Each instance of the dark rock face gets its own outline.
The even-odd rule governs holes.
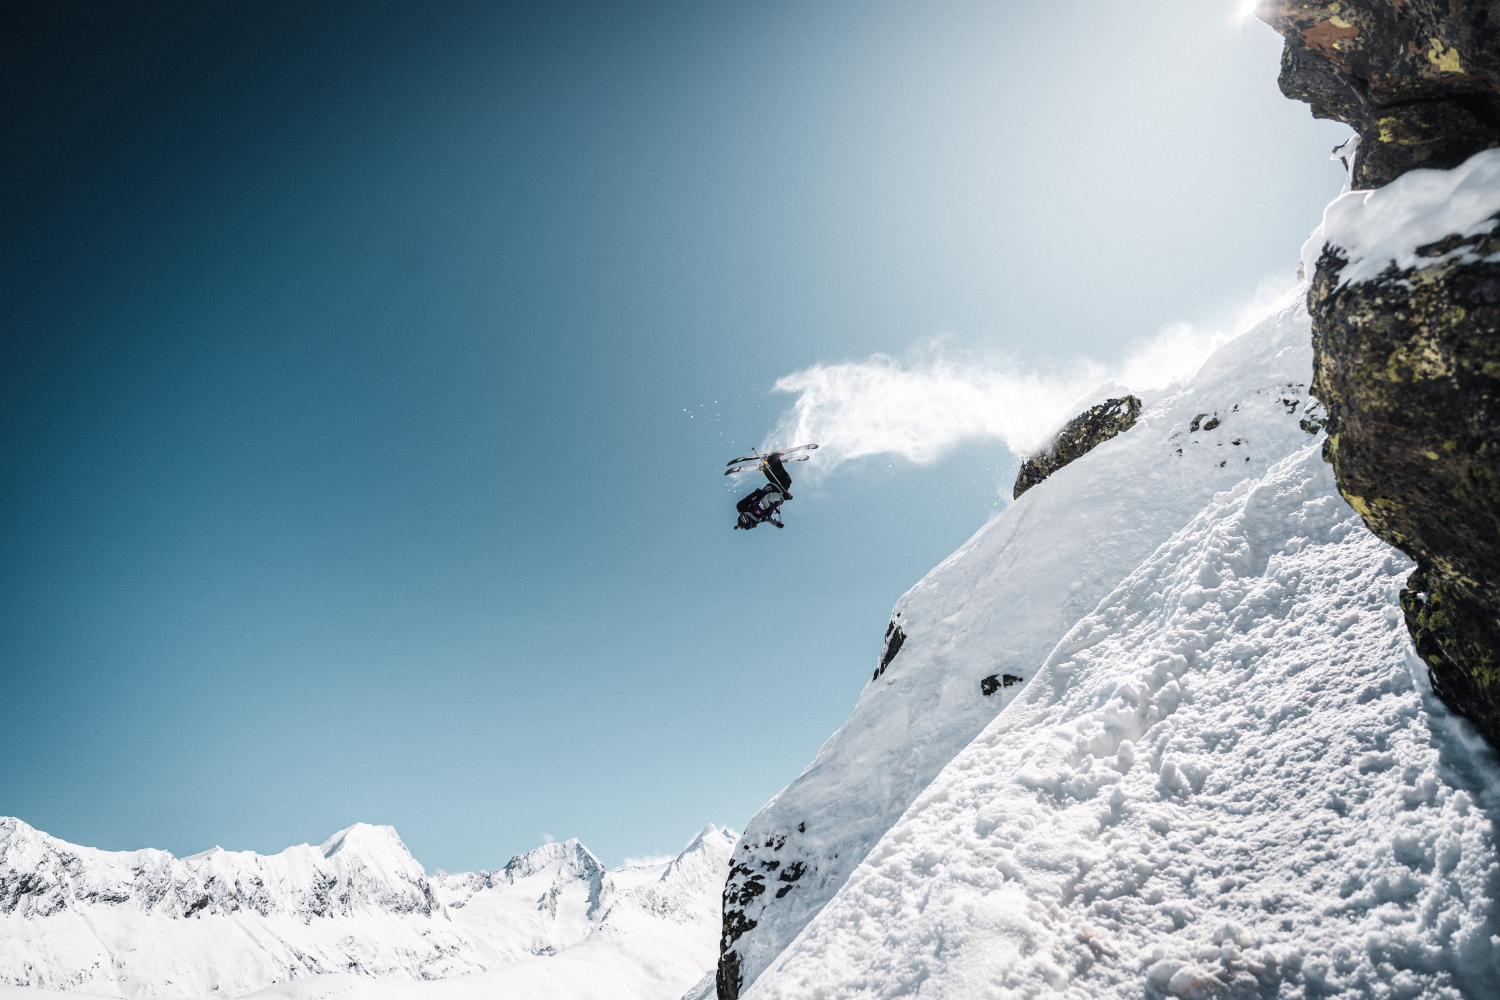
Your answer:
[[[1500,630],[1496,629],[1493,607],[1433,583],[1420,569],[1411,576],[1400,598],[1405,620],[1419,654],[1427,664],[1435,693],[1475,723],[1493,745],[1500,749],[1500,656]]]
[[[794,889],[807,870],[803,861],[792,861],[784,867],[778,854],[788,842],[789,832],[770,836],[762,843],[744,844],[733,861],[723,894],[723,913],[719,963],[715,975],[717,1000],[738,1000],[743,982],[741,957],[733,947],[736,941],[759,924],[745,913],[745,907],[766,891],[768,877],[781,883],[775,894],[776,898],[783,898]],[[796,832],[806,834],[806,823],[799,823]]]
[[[886,670],[899,652],[906,638],[905,633],[893,617],[889,624],[885,634],[883,649],[881,658],[871,680],[878,679]]]
[[[1013,498],[1017,498],[1058,470],[1110,439],[1134,426],[1141,409],[1141,401],[1132,395],[1107,400],[1074,418],[1065,425],[1051,445],[1039,454],[1027,458],[1022,464],[1013,488]]]
[[[1500,334],[1500,265],[1466,256],[1423,269],[1397,270],[1393,265],[1375,280],[1338,287],[1344,261],[1336,250],[1325,248],[1309,292],[1315,346],[1314,394],[1328,406],[1326,458],[1333,463],[1341,492],[1374,532],[1420,564],[1401,600],[1417,649],[1429,665],[1435,690],[1500,748]],[[1434,257],[1465,243],[1480,257],[1500,252],[1499,233],[1459,240],[1454,236],[1418,253]]]
[[[1022,681],[1024,678],[1008,673],[1001,675],[991,674],[981,679],[981,693],[985,696],[993,695],[1003,687],[1009,687]]]
[[[1500,449],[1495,440],[1500,423],[1500,266],[1480,259],[1500,250],[1500,237],[1453,235],[1417,252],[1435,259],[1463,246],[1473,251],[1435,266],[1401,271],[1393,265],[1374,280],[1339,286],[1346,259],[1326,246],[1308,291],[1315,350],[1314,394],[1327,406],[1325,457],[1333,463],[1341,492],[1375,533],[1420,564],[1401,598],[1408,626],[1440,696],[1500,747]],[[1279,84],[1286,96],[1311,104],[1314,116],[1344,121],[1361,135],[1350,178],[1355,189],[1380,187],[1414,168],[1452,169],[1483,149],[1500,146],[1500,0],[1263,0],[1255,13],[1286,38]]]
[[[1379,187],[1414,167],[1453,168],[1481,149],[1500,146],[1500,3],[1495,0],[1262,0],[1255,14],[1286,38],[1279,83],[1285,96],[1311,104],[1313,115],[1350,124],[1362,137],[1352,173],[1355,188]]]

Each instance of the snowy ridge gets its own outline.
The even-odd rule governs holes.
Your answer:
[[[67,844],[14,819],[0,820],[0,984],[126,996],[241,996],[268,988],[299,996],[365,994],[381,981],[446,980],[457,977],[472,984],[496,976],[526,979],[539,997],[620,996],[674,1000],[714,962],[719,892],[735,834],[710,825],[672,862],[609,871],[576,840],[542,846],[493,871],[428,877],[391,828],[356,824],[316,848],[303,844],[272,856],[218,850],[180,859],[162,851],[106,852]],[[608,983],[613,994],[596,992],[586,982]]]
[[[1137,425],[1057,472],[1005,509],[898,601],[892,617],[907,637],[887,670],[867,685],[849,720],[829,739],[807,770],[753,817],[736,849],[725,896],[727,962],[747,987],[840,889],[851,872],[948,762],[1021,695],[1056,643],[1161,544],[1221,492],[1265,470],[1312,440],[1303,426],[1311,367],[1310,320],[1300,302],[1288,305],[1215,353],[1189,384],[1146,396]]]
[[[322,846],[299,845],[272,856],[215,849],[181,860],[163,851],[107,852],[68,844],[42,833],[15,818],[0,818],[0,914],[42,918],[83,906],[129,904],[142,912],[174,917],[252,912],[262,916],[285,915],[306,919],[349,914],[370,909],[394,913],[430,914],[436,904],[425,873],[391,827],[356,824],[331,836]]]

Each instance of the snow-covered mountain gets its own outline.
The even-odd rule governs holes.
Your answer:
[[[1067,632],[1020,697],[944,768],[862,862],[843,888],[746,992],[749,999],[909,996],[939,997],[1076,995],[1097,998],[1246,996],[1494,997],[1500,980],[1494,819],[1500,782],[1480,741],[1431,697],[1393,601],[1411,564],[1371,534],[1337,493],[1330,470],[1311,443],[1211,502]]]
[[[1188,387],[1145,397],[1146,407],[1135,426],[1029,490],[901,598],[891,620],[905,638],[887,667],[867,685],[847,723],[829,739],[809,768],[752,819],[737,849],[726,895],[726,974],[748,985],[843,886],[848,876],[945,765],[1021,694],[1059,640],[1129,573],[1220,492],[1264,475],[1275,462],[1312,442],[1307,415],[1311,352],[1306,310],[1291,304],[1214,355]]]
[[[368,993],[382,982],[449,981],[471,988],[502,989],[505,982],[525,983],[532,995],[565,998],[603,996],[675,999],[714,963],[720,891],[734,834],[710,825],[672,862],[609,871],[577,840],[543,845],[494,871],[428,876],[391,827],[356,824],[315,847],[301,845],[270,856],[216,849],[181,860],[163,851],[109,852],[71,845],[9,818],[0,820],[0,984],[121,996],[237,997],[268,989],[277,995],[305,997]]]
[[[1486,1000],[1500,996],[1500,775],[1492,750],[1433,695],[1402,618],[1397,595],[1414,564],[1368,531],[1323,462],[1320,406],[1308,396],[1313,354],[1304,285],[1286,305],[1218,350],[1189,383],[1147,395],[1137,423],[1024,493],[897,602],[884,658],[849,719],[802,774],[753,818],[735,851],[726,897],[718,996],[770,1000],[894,997],[1407,997]]]

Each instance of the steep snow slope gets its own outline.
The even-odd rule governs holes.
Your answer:
[[[593,979],[615,981],[618,996],[674,999],[713,963],[718,898],[734,834],[710,826],[671,863],[608,872],[578,841],[545,845],[495,871],[428,877],[391,828],[355,825],[316,848],[302,845],[273,856],[215,850],[180,860],[162,851],[104,852],[63,843],[13,819],[0,820],[0,983],[126,996],[240,996],[292,979],[305,989],[374,990],[377,979],[432,980],[517,969],[513,975],[562,984],[547,996],[596,996],[566,989],[584,976],[522,970],[533,965],[587,966]]]
[[[800,997],[1262,996],[1495,997],[1500,978],[1496,917],[1495,773],[1430,695],[1393,602],[1410,563],[1370,534],[1337,493],[1330,471],[1313,444],[1216,499],[1067,634],[1026,691],[944,770],[875,848],[841,892],[748,993],[755,1000]]]
[[[844,884],[851,871],[945,765],[1023,691],[1054,645],[1128,574],[1214,497],[1309,442],[1303,426],[1310,370],[1309,319],[1300,304],[1287,306],[1216,353],[1187,387],[1147,397],[1138,423],[1024,494],[901,598],[892,617],[907,637],[888,669],[866,687],[852,715],[803,774],[754,817],[737,847],[725,898],[725,975],[748,985]]]

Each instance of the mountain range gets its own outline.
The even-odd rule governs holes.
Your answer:
[[[713,965],[721,889],[734,833],[709,825],[673,860],[610,871],[577,840],[543,845],[492,871],[428,875],[391,827],[356,823],[315,846],[298,845],[271,856],[215,849],[182,859],[160,850],[109,852],[68,844],[13,818],[0,819],[0,984],[118,996],[238,997],[258,993],[309,998],[378,983],[456,987],[492,995],[523,987],[531,996],[675,998]]]

